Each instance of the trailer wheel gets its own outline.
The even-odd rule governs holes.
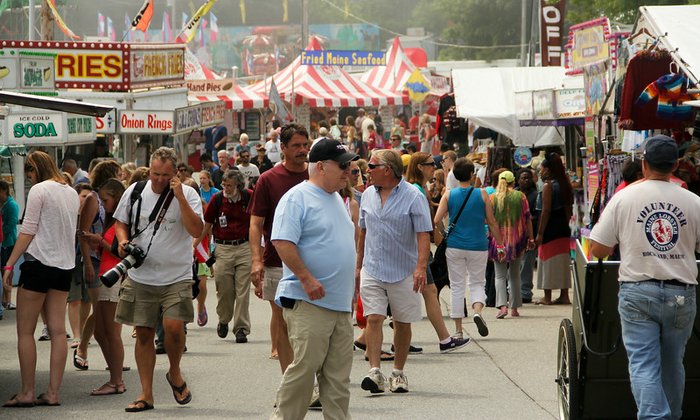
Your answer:
[[[557,377],[555,381],[557,384],[558,403],[560,419],[565,419],[576,420],[580,418],[579,413],[579,406],[580,386],[578,376],[578,368],[575,337],[572,322],[568,319],[563,319],[560,325],[558,340],[558,352]]]

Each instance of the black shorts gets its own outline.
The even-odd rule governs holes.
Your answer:
[[[28,290],[40,293],[47,293],[49,289],[67,292],[70,290],[72,279],[72,270],[65,270],[54,267],[47,266],[36,260],[34,261],[26,261],[19,266],[21,271],[18,286]]]

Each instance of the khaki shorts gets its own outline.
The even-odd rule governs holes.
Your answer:
[[[141,327],[158,328],[160,317],[187,322],[192,322],[194,318],[194,311],[192,301],[192,290],[193,280],[184,280],[165,286],[151,286],[135,282],[127,276],[121,286],[115,319],[118,323]]]
[[[110,289],[103,284],[101,284],[99,288],[99,292],[98,301],[104,301],[108,302],[117,303],[119,300],[120,285],[118,284],[113,285]]]
[[[276,292],[280,281],[282,277],[282,267],[270,267],[266,266],[264,270],[263,299],[270,301],[274,301]]]
[[[387,316],[387,308],[390,304],[392,317],[397,322],[408,323],[419,322],[422,318],[421,308],[422,302],[422,295],[413,291],[413,286],[414,282],[412,273],[407,277],[399,282],[391,283],[386,283],[372,277],[363,269],[361,272],[361,280],[360,293],[365,316],[376,315]]]

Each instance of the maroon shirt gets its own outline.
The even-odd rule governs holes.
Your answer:
[[[229,201],[226,197],[222,197],[221,207],[219,208],[216,203],[216,195],[221,193],[213,195],[204,213],[204,219],[206,223],[211,223],[213,226],[212,234],[216,240],[238,240],[247,239],[250,225],[250,215],[247,210],[243,205],[243,200],[241,199],[234,203]],[[221,227],[219,223],[219,219],[221,215],[225,215],[227,220],[227,227]],[[247,190],[249,197],[252,196],[252,190]]]
[[[282,262],[270,240],[270,236],[276,207],[283,195],[290,189],[296,185],[308,179],[308,171],[298,172],[292,172],[286,169],[283,164],[275,165],[275,166],[261,175],[256,183],[255,188],[249,209],[250,213],[255,216],[264,218],[263,233],[265,241],[265,246],[263,258],[263,262],[265,266],[276,267],[282,267]]]

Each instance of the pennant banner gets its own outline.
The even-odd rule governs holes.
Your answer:
[[[217,19],[213,12],[210,12],[210,41],[212,44],[216,42],[218,35],[218,28]]]
[[[100,37],[104,37],[105,35],[105,16],[98,12],[98,25],[97,36]]]
[[[207,0],[207,2],[201,6],[197,12],[192,16],[184,27],[181,33],[178,36],[176,41],[181,42],[189,43],[194,37],[199,26],[200,22],[206,13],[208,13],[211,8],[217,0]]]
[[[114,30],[112,18],[107,17],[107,37],[112,41],[116,41],[116,34]]]
[[[132,30],[136,29],[141,31],[145,33],[147,31],[153,16],[154,9],[153,4],[153,0],[145,0],[138,14],[136,15],[131,24]]]
[[[74,40],[80,40],[81,38],[73,33],[67,26],[59,14],[56,8],[55,4],[55,0],[48,0],[47,3],[60,30],[68,37]]]

